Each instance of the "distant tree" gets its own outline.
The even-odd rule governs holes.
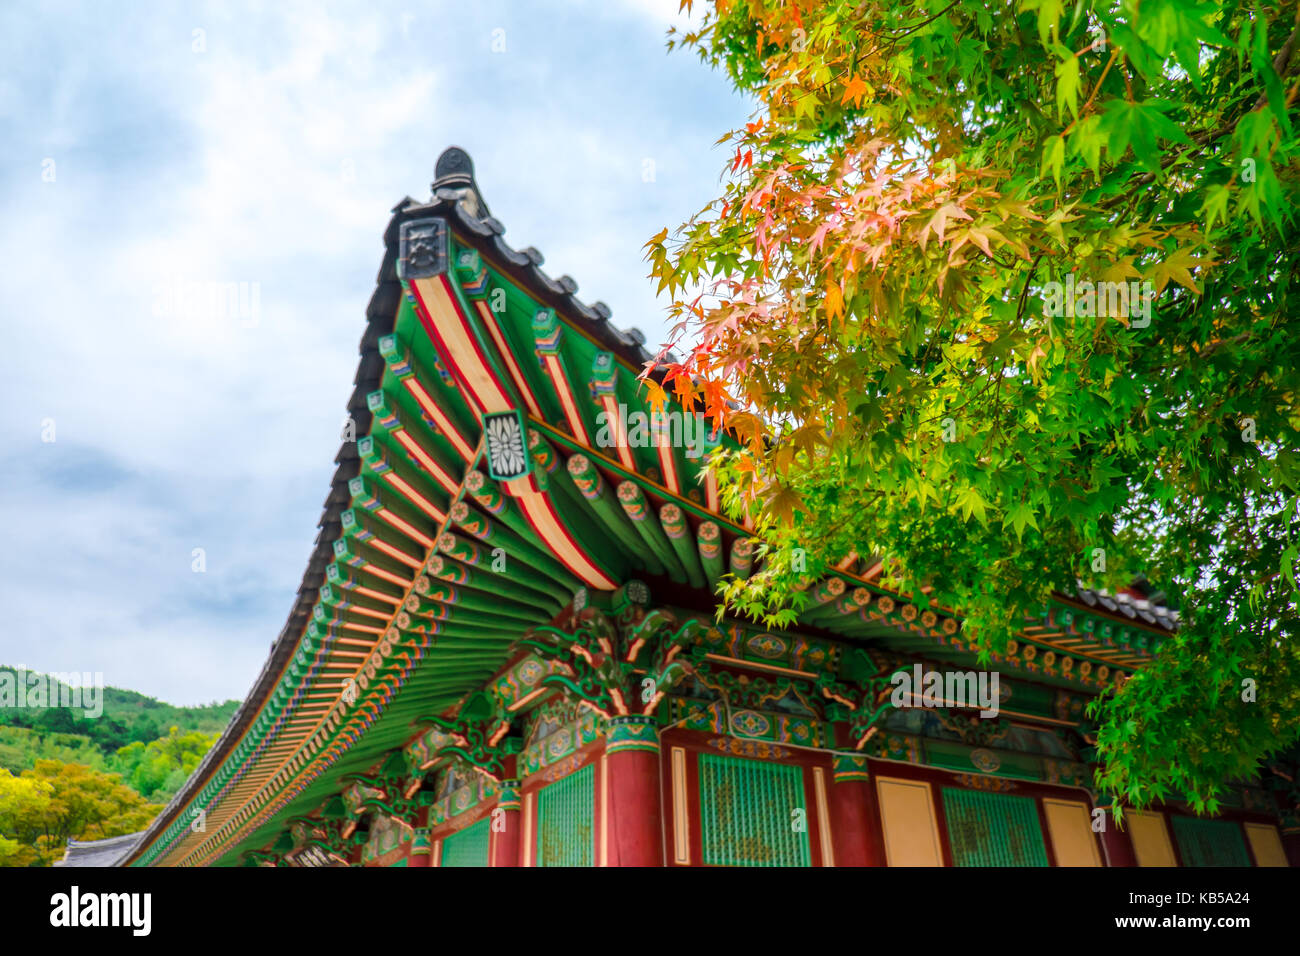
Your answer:
[[[121,769],[127,782],[144,797],[160,801],[169,799],[185,781],[217,739],[217,735],[195,731],[183,733],[173,725],[167,735],[146,743],[136,741],[118,749],[116,765]]]
[[[8,726],[33,729],[34,719],[32,715],[26,711],[16,711],[9,712],[0,712],[3,716],[2,722]]]
[[[16,776],[6,769],[0,768],[0,866],[17,867],[40,865],[44,860],[41,841],[46,836],[46,826],[50,813],[53,785],[46,781],[24,776]]]
[[[161,729],[156,720],[151,716],[141,714],[135,718],[131,726],[130,740],[145,743],[157,739],[161,734]]]
[[[0,848],[1,859],[8,865],[46,865],[61,857],[68,839],[93,840],[132,833],[144,828],[160,809],[123,784],[119,774],[107,774],[82,765],[41,759],[34,768],[14,777],[8,770],[0,771],[0,833],[6,834],[6,841]]]
[[[68,734],[82,732],[82,728],[71,710],[66,708],[58,707],[51,707],[42,712],[39,722],[40,728],[51,732]]]
[[[120,748],[130,742],[130,735],[127,727],[118,719],[104,715],[94,720],[87,720],[82,722],[83,732],[87,733],[105,755],[114,753]]]

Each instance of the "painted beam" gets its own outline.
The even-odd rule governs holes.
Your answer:
[[[579,453],[569,457],[567,469],[575,487],[583,497],[600,525],[613,538],[620,542],[629,553],[636,556],[649,573],[656,575],[665,574],[665,568],[637,531],[598,471],[587,456]]]
[[[633,526],[664,567],[670,579],[678,583],[687,583],[687,574],[660,523],[653,514],[641,489],[634,481],[628,480],[618,484],[617,495],[620,504]]]

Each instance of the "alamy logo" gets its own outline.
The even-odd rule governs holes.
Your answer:
[[[686,458],[700,458],[717,437],[716,432],[711,432],[703,414],[675,411],[658,411],[647,414],[642,411],[630,411],[626,405],[620,403],[616,417],[603,410],[598,413],[596,420],[597,427],[596,446],[603,448],[628,447],[634,448],[663,447],[685,448]]]
[[[896,708],[912,708],[917,707],[936,708],[953,706],[979,709],[981,718],[996,718],[999,712],[1000,696],[1000,676],[998,672],[976,671],[925,671],[921,664],[915,664],[911,671],[901,670],[894,673],[889,680],[895,687],[891,695],[891,703]]]
[[[1067,275],[1065,284],[1051,280],[1044,285],[1044,314],[1049,316],[1110,317],[1131,318],[1130,327],[1143,329],[1151,324],[1151,305],[1156,293],[1152,283],[1097,281],[1086,280],[1076,283],[1075,274]]]
[[[188,281],[177,278],[173,282],[154,286],[153,313],[155,317],[202,320],[238,319],[244,327],[255,327],[260,321],[260,281]]]
[[[0,671],[0,709],[19,708],[62,708],[81,709],[85,718],[99,718],[103,712],[103,676],[101,672],[40,673],[27,671],[21,667]]]
[[[135,936],[149,936],[151,929],[151,893],[80,893],[78,886],[73,885],[68,893],[56,893],[51,898],[50,925],[56,927],[131,927]]]

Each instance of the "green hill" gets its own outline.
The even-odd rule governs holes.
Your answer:
[[[0,765],[15,772],[31,768],[37,759],[55,759],[65,762],[83,763],[98,769],[114,769],[114,758],[118,750],[134,742],[148,743],[167,736],[172,726],[182,733],[198,732],[209,735],[220,734],[240,704],[235,700],[191,707],[171,705],[135,691],[107,686],[102,691],[102,713],[97,717],[87,717],[82,709],[65,707],[17,707],[0,697]],[[6,682],[12,690],[18,679],[15,668],[0,665],[0,689],[4,688],[5,674],[14,675]],[[55,682],[60,694],[67,685]]]

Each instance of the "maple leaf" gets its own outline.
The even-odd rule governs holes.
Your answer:
[[[761,441],[764,430],[763,421],[753,414],[748,412],[736,412],[731,415],[728,424],[732,431],[740,441],[748,443],[752,448],[761,448]]]
[[[949,218],[961,220],[972,220],[971,216],[958,206],[948,203],[939,208],[933,215],[925,228],[933,233],[940,242],[944,241],[947,222]]]
[[[844,316],[844,303],[842,293],[838,284],[833,281],[828,281],[825,288],[824,303],[828,318],[833,319]]]
[[[866,94],[868,87],[865,81],[860,77],[854,75],[846,85],[840,103],[842,106],[852,98],[855,106],[859,106],[864,95]]]
[[[815,460],[817,446],[825,441],[822,427],[816,423],[808,423],[799,428],[789,436],[787,440],[789,444],[796,452],[801,451],[806,455],[810,464]]]
[[[1038,527],[1033,508],[1025,502],[1019,502],[1008,509],[1005,520],[1015,530],[1018,540],[1022,539],[1024,528],[1028,526],[1038,531]]]
[[[957,503],[967,521],[973,516],[983,526],[986,522],[986,502],[975,487],[969,485],[958,495]]]
[[[1215,264],[1215,259],[1194,256],[1188,247],[1181,247],[1161,262],[1153,265],[1146,270],[1145,278],[1154,281],[1157,295],[1161,293],[1171,279],[1199,296],[1200,290],[1189,270],[1198,266],[1209,266]]]
[[[822,222],[814,231],[810,239],[810,247],[813,251],[817,251],[822,247],[827,233],[831,227],[830,222]]]
[[[1133,262],[1135,257],[1130,255],[1118,258],[1100,273],[1099,278],[1108,282],[1123,282],[1129,279],[1141,278],[1141,273],[1134,267]]]
[[[643,380],[646,390],[647,396],[647,400],[653,410],[658,411],[662,410],[667,400],[667,395],[663,388],[653,379],[647,377]]]
[[[673,375],[671,380],[677,400],[681,407],[688,412],[694,409],[696,389],[689,376],[684,369]]]
[[[779,482],[772,482],[764,489],[765,497],[765,510],[769,515],[788,526],[792,524],[795,512],[809,513],[800,495],[792,488]]]
[[[666,240],[668,233],[668,228],[664,227],[660,232],[656,234],[648,241],[644,244],[642,248],[647,249],[661,245]]]

